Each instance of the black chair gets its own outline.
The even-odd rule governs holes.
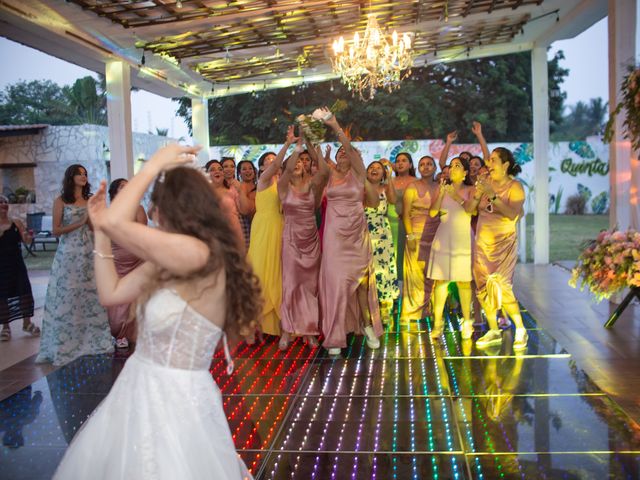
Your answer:
[[[26,217],[27,225],[27,230],[31,233],[32,237],[32,241],[29,245],[25,244],[27,255],[36,256],[34,252],[35,248],[35,235],[42,230],[42,219],[46,212],[38,212],[36,213],[27,213]]]
[[[52,220],[51,216],[46,216],[44,212],[36,212],[38,213],[27,214],[27,229],[31,232],[32,238],[30,245],[25,245],[27,255],[36,256],[35,252],[38,244],[42,245],[43,251],[46,251],[46,244],[58,244],[59,240],[52,232]]]

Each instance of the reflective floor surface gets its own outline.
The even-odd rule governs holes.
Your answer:
[[[385,333],[380,350],[370,351],[360,337],[352,337],[339,358],[328,358],[323,349],[310,349],[299,339],[285,352],[279,351],[273,338],[255,346],[239,345],[233,353],[236,370],[228,377],[222,355],[217,353],[210,370],[221,389],[231,431],[238,451],[255,476],[262,479],[429,479],[487,479],[510,478],[560,479],[640,479],[640,427],[592,383],[557,342],[524,313],[530,339],[527,350],[520,353],[512,351],[512,330],[504,330],[502,346],[480,351],[470,342],[461,342],[454,319],[440,343],[429,340],[430,322],[426,319]],[[0,465],[0,477],[14,480],[50,478],[76,430],[110,390],[127,357],[98,356],[79,359],[0,403],[0,426],[3,443]]]

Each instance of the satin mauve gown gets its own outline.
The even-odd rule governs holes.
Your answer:
[[[361,322],[361,315],[356,292],[362,278],[368,275],[368,301],[374,332],[378,337],[383,333],[377,296],[373,263],[373,258],[363,204],[364,194],[363,184],[349,171],[343,180],[331,179],[326,191],[327,202],[319,285],[322,322],[322,331],[325,338],[323,344],[324,348],[343,348],[347,346],[346,337],[349,332],[362,333]]]
[[[319,335],[318,280],[320,265],[320,247],[315,215],[315,197],[312,189],[305,193],[297,192],[290,186],[282,204],[284,219],[284,226],[282,242],[282,286],[281,325],[284,331],[299,335]]]
[[[133,342],[136,342],[137,332],[137,327],[134,315],[130,318],[129,314],[131,303],[120,305],[107,307],[107,311],[111,333],[116,339],[125,338]],[[127,250],[115,243],[112,243],[112,253],[114,256],[114,264],[119,277],[125,276],[139,266],[143,261]]]
[[[491,212],[487,211],[488,203],[484,196],[478,208],[478,220],[473,262],[473,275],[477,289],[477,296],[482,305],[494,311],[503,305],[516,302],[512,287],[512,279],[517,260],[517,237],[516,232],[517,222],[522,214],[522,207],[524,200],[514,200],[510,199],[511,188],[516,180],[512,180],[500,188],[493,187],[498,198],[503,202],[520,210],[520,215],[512,220],[495,211]]]

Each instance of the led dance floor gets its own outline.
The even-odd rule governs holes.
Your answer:
[[[368,350],[361,337],[352,337],[341,358],[328,358],[323,349],[311,349],[298,340],[285,352],[280,352],[274,338],[256,346],[239,345],[233,353],[236,371],[228,377],[221,352],[215,357],[210,370],[222,392],[226,412],[237,449],[255,477],[263,479],[488,479],[511,478],[554,479],[640,479],[640,429],[580,370],[560,345],[523,312],[530,339],[527,350],[517,354],[511,348],[513,330],[505,330],[503,346],[479,352],[470,342],[461,342],[456,320],[449,321],[445,343],[433,343],[429,338],[430,323],[428,319],[384,333],[379,351]],[[83,357],[1,402],[0,422],[3,438],[0,477],[12,480],[50,478],[75,432],[107,393],[126,360],[117,356]]]

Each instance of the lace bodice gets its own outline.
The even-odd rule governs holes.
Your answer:
[[[171,368],[194,370],[207,370],[210,366],[215,348],[222,336],[228,366],[227,370],[230,374],[233,369],[233,364],[230,358],[225,334],[221,329],[195,310],[174,290],[167,288],[162,288],[155,292],[150,298],[143,309],[138,309],[139,325],[138,341],[136,347],[136,355],[154,363]]]

